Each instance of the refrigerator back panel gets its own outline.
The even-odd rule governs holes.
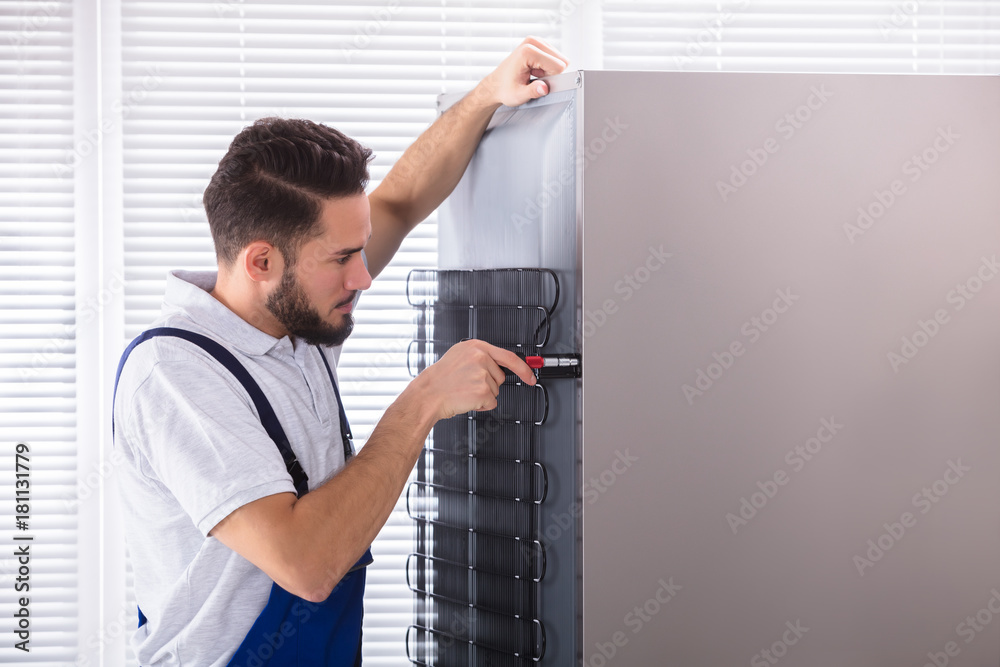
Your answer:
[[[470,276],[457,284],[480,284],[487,276],[496,282],[493,290],[445,289],[448,297],[467,299],[471,294],[480,307],[491,300],[486,295],[505,294],[509,299],[518,289],[503,283],[512,268],[544,268],[535,292],[543,298],[527,303],[533,311],[512,317],[490,319],[491,326],[480,336],[509,348],[518,321],[538,321],[516,350],[522,354],[570,354],[580,351],[579,325],[578,170],[575,150],[579,110],[575,75],[566,75],[562,84],[554,83],[550,95],[517,109],[503,108],[496,113],[461,183],[443,206],[440,217],[439,264],[446,276],[461,268]],[[579,506],[580,379],[540,379],[545,412],[538,415],[538,406],[505,402],[507,414],[522,424],[502,424],[502,430],[482,421],[477,429],[485,438],[484,450],[489,456],[516,457],[530,463],[535,481],[544,469],[545,491],[534,509],[536,544],[528,538],[518,545],[516,566],[538,580],[531,587],[537,597],[536,624],[527,638],[544,637],[544,646],[531,646],[527,653],[542,650],[540,664],[555,667],[574,667],[579,664],[580,590]],[[537,307],[545,308],[544,324],[538,318]],[[473,318],[478,324],[487,321],[480,313]],[[451,437],[436,428],[435,437]]]

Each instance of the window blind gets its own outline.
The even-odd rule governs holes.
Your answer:
[[[356,3],[219,1],[220,2],[122,1],[122,99],[135,101],[123,110],[123,154],[126,338],[134,336],[157,316],[168,269],[215,269],[215,259],[200,196],[232,138],[246,125],[262,116],[303,117],[338,128],[374,150],[369,191],[376,186],[410,143],[435,118],[438,93],[467,91],[529,33],[557,42],[556,1],[450,3],[389,0]],[[339,368],[345,406],[361,447],[383,411],[408,383],[404,352],[413,334],[413,317],[405,298],[405,278],[411,268],[436,266],[436,222],[433,216],[418,227],[359,303],[355,332],[345,345]],[[404,574],[406,555],[412,550],[413,528],[400,502],[372,548],[376,563],[368,570],[363,652],[367,665],[406,665],[404,637],[412,618],[412,598]]]
[[[1000,4],[993,0],[811,0],[640,1],[606,0],[603,4],[603,38],[606,69],[628,69],[756,71],[922,73],[992,73],[1000,69]]]
[[[0,663],[58,665],[75,660],[78,639],[77,556],[78,533],[74,500],[77,492],[76,363],[77,312],[74,259],[74,190],[73,167],[83,150],[74,144],[72,2],[7,2],[0,4],[0,112],[4,120],[0,127],[0,539],[3,548],[0,557]],[[29,552],[25,562],[14,554]]]

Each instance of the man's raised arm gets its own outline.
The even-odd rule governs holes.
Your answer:
[[[531,78],[558,74],[566,68],[566,58],[542,40],[529,36],[470,92],[438,118],[403,154],[376,189],[370,194],[372,237],[366,249],[369,273],[374,277],[387,265],[408,233],[431,213],[450,194],[461,178],[495,110],[501,105],[516,106],[549,93],[547,85]]]

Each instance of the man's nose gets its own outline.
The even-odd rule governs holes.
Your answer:
[[[349,290],[366,290],[372,285],[372,278],[367,269],[364,262],[359,253],[352,263],[354,265],[345,283],[345,288]]]

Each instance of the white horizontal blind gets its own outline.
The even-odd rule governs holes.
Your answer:
[[[529,33],[551,39],[558,26],[555,0],[464,2],[457,7],[441,1],[378,0],[365,3],[219,1],[193,2],[122,0],[126,337],[134,336],[157,316],[166,271],[177,268],[214,269],[216,264],[200,196],[235,133],[257,118],[270,115],[307,118],[336,127],[374,150],[371,190],[421,131],[434,120],[436,95],[469,89]],[[405,277],[411,268],[436,265],[436,222],[433,217],[419,226],[360,302],[355,332],[346,344],[340,365],[345,407],[361,446],[384,410],[408,383],[404,351],[414,332],[412,313],[405,300]],[[373,547],[375,562],[368,574],[364,636],[365,663],[372,666],[405,664],[404,632],[412,619],[412,601],[403,570],[414,532],[401,502]]]
[[[0,663],[57,665],[76,660],[78,624],[76,512],[72,500],[76,493],[76,300],[74,258],[73,168],[81,150],[74,151],[72,2],[5,2],[0,5],[0,179],[0,549]],[[21,597],[28,599],[28,653],[15,647]],[[27,494],[15,500],[16,473],[26,473]],[[24,545],[30,556],[25,571],[14,553]],[[26,459],[16,460],[16,443],[27,444]]]
[[[608,0],[603,5],[605,67],[609,69],[628,69],[829,72],[936,73],[993,73],[1000,70],[1000,3],[996,0],[776,0],[672,0],[650,1]]]

